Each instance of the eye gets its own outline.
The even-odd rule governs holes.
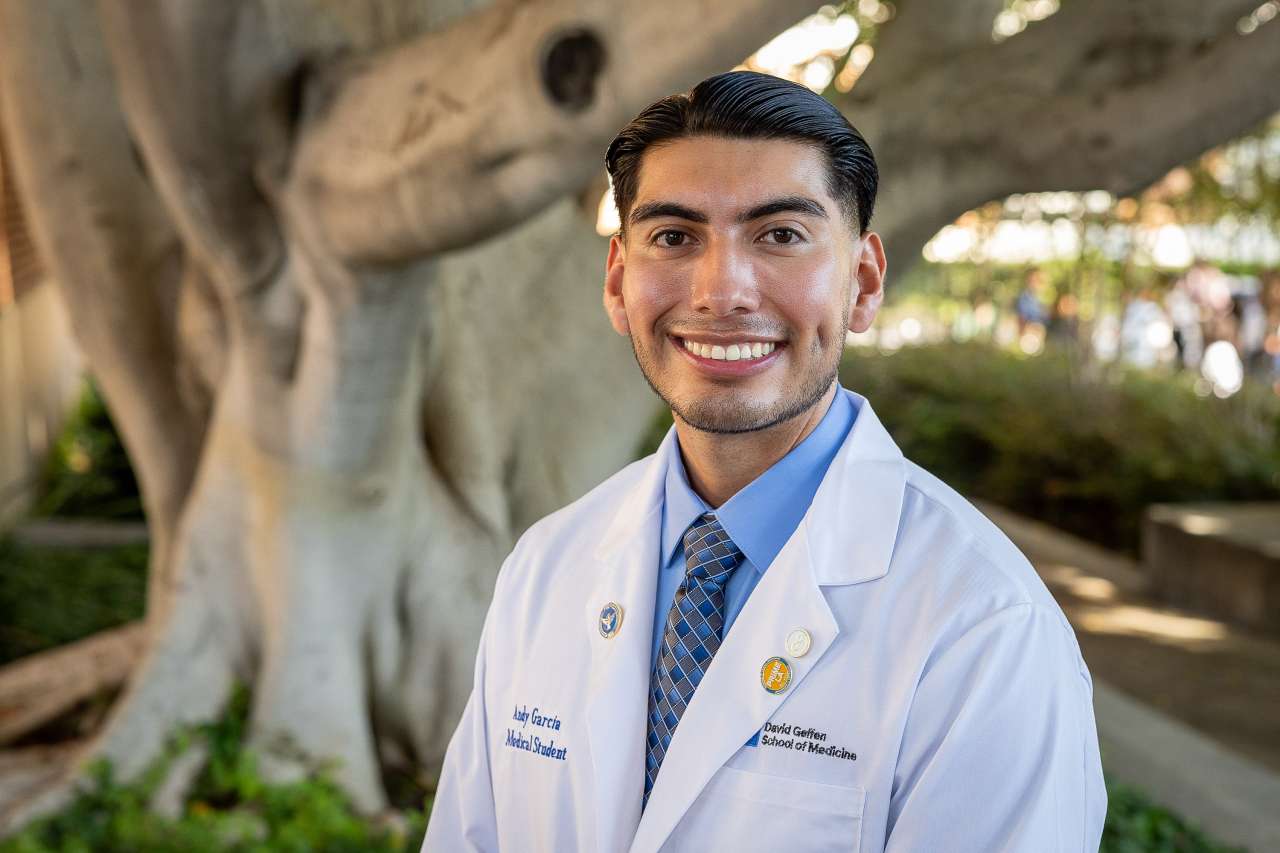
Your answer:
[[[688,235],[681,231],[671,229],[668,229],[657,232],[654,236],[652,242],[660,246],[672,248],[683,246],[687,243]]]
[[[803,242],[802,236],[794,229],[787,227],[776,227],[768,230],[765,234],[766,242],[782,245],[788,245]]]

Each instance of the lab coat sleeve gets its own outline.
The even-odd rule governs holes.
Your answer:
[[[477,654],[473,687],[459,723],[447,749],[421,853],[479,853],[498,850],[497,827],[487,737],[487,716],[485,704],[486,647],[489,630],[487,618]]]
[[[1092,707],[1092,684],[1069,629],[1054,611],[1028,602],[1006,607],[982,619],[932,654],[919,680],[904,731],[889,810],[885,853],[945,850],[955,853],[1097,853],[1105,815],[1106,799]]]

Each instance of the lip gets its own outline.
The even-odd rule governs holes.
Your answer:
[[[669,340],[678,353],[686,359],[702,373],[712,377],[733,377],[752,376],[767,370],[786,347],[783,342],[776,342],[776,347],[771,353],[758,359],[732,361],[716,360],[693,354],[683,344],[684,339],[676,336],[670,336]],[[691,339],[701,343],[737,342],[744,339],[740,336],[732,338],[717,339],[713,336],[700,336]]]

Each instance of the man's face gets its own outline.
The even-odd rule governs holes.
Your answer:
[[[834,381],[847,329],[862,331],[869,327],[881,301],[884,257],[879,237],[871,233],[858,237],[827,189],[826,159],[817,147],[792,141],[691,137],[650,148],[643,156],[635,200],[625,224],[626,238],[610,241],[604,302],[615,330],[630,336],[638,363],[648,382],[681,420],[698,429],[713,432],[744,432],[766,428],[802,414],[814,406]]]

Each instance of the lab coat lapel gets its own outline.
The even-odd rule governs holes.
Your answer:
[[[813,574],[804,521],[765,573],[727,635],[678,726],[637,831],[631,853],[657,851],[713,775],[764,725],[818,664],[838,633],[837,624]],[[793,674],[788,688],[777,695],[765,690],[761,682],[761,669],[766,660],[777,655],[788,660]],[[783,646],[786,633],[799,626],[809,631],[813,644],[808,654],[798,659],[788,656]]]
[[[677,451],[672,430],[660,446],[638,484],[621,502],[593,557],[598,566],[595,583],[588,595],[582,621],[589,645],[591,662],[586,685],[586,717],[594,779],[596,837],[593,849],[606,852],[627,850],[640,818],[644,773],[644,747],[654,611],[658,569],[664,481],[670,453]],[[623,607],[623,621],[613,638],[605,638],[599,631],[599,613],[608,602]]]

